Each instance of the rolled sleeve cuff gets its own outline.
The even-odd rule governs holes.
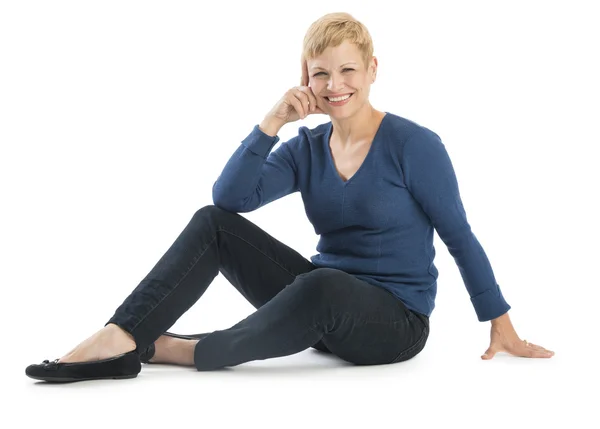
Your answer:
[[[471,301],[477,315],[479,321],[488,321],[496,318],[506,313],[511,307],[505,300],[499,287],[496,292],[489,289],[471,298]]]
[[[250,134],[241,142],[245,147],[252,152],[264,158],[268,157],[267,156],[275,145],[280,139],[279,136],[270,136],[265,133],[260,129],[259,125],[255,125]]]

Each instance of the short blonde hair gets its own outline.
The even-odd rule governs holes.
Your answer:
[[[365,25],[360,22],[348,13],[342,12],[336,12],[324,15],[316,21],[311,24],[303,40],[302,60],[308,60],[320,55],[329,47],[337,47],[346,40],[356,45],[362,54],[363,64],[367,67],[373,55],[373,42],[370,34]]]

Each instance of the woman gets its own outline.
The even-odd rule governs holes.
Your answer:
[[[374,109],[369,102],[370,85],[376,81],[377,63],[368,29],[347,13],[332,13],[312,23],[304,39],[301,85],[290,89],[238,147],[213,186],[213,204],[200,209],[158,263],[127,298],[103,328],[59,359],[26,368],[28,377],[50,381],[72,381],[105,378],[130,378],[138,375],[142,362],[182,364],[206,371],[291,354],[313,347],[358,365],[393,364],[416,356],[425,346],[437,288],[437,270],[434,264],[433,232],[435,228],[457,262],[479,320],[491,322],[491,343],[482,358],[491,359],[498,350],[525,357],[551,357],[554,353],[519,338],[508,316],[509,307],[494,279],[488,259],[467,222],[451,161],[437,134],[400,116]],[[180,336],[166,332],[204,293],[219,271],[258,310],[230,328],[194,336]],[[308,217],[320,237],[317,255],[308,260],[238,214],[253,211],[275,200],[300,190]],[[311,129],[300,127],[298,135],[271,152],[282,126],[313,114],[328,114],[331,121]]]

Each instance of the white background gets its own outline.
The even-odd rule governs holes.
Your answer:
[[[593,2],[376,1],[228,2],[108,1],[4,1],[0,3],[0,130],[2,327],[2,427],[226,427],[470,427],[597,427],[598,345],[598,203],[599,29]],[[470,224],[489,257],[497,280],[512,309],[509,313],[520,337],[556,351],[553,359],[528,359],[499,354],[490,362],[479,359],[489,344],[489,322],[478,322],[455,262],[436,234],[438,293],[427,347],[415,359],[395,365],[361,368],[344,365],[338,359],[310,350],[292,356],[242,365],[232,370],[202,373],[190,368],[146,366],[135,380],[90,382],[56,386],[37,383],[23,375],[26,365],[59,357],[103,326],[118,305],[154,265],[199,208],[212,203],[211,187],[232,153],[287,89],[298,84],[300,51],[305,32],[313,21],[332,11],[347,11],[367,25],[373,37],[380,70],[371,91],[371,104],[428,127],[440,135],[452,159]],[[220,274],[200,301],[175,324],[172,332],[193,333],[228,327],[254,310]],[[245,216],[307,258],[316,253],[317,236],[305,216],[300,194],[293,194]],[[280,133],[282,142],[296,135],[299,125],[315,126],[330,119],[321,115],[284,126]]]

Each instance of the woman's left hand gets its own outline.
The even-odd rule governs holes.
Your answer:
[[[506,352],[515,356],[533,358],[549,358],[553,356],[554,352],[546,349],[543,347],[520,339],[509,320],[505,320],[508,316],[506,315],[497,321],[501,323],[492,324],[490,335],[490,345],[486,351],[480,358],[487,360],[492,359],[497,352]]]

